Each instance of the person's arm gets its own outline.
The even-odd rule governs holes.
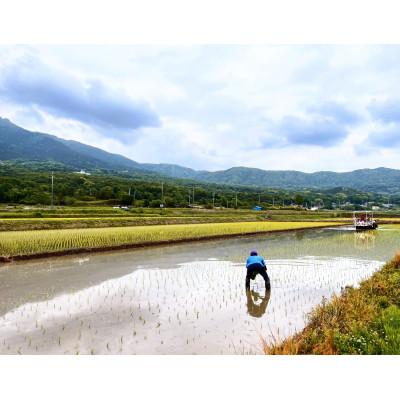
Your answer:
[[[264,258],[262,258],[262,263],[264,266],[265,267],[266,267],[266,263]]]

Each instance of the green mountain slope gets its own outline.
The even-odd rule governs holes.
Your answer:
[[[317,188],[324,189],[338,187],[347,187],[367,191],[386,193],[400,193],[400,170],[386,168],[364,169],[341,173],[326,171],[310,173],[295,171],[274,171],[243,167],[234,167],[226,170],[213,172],[199,171],[173,164],[141,164],[120,155],[110,153],[92,146],[86,145],[76,141],[62,139],[52,135],[42,133],[32,132],[19,127],[8,120],[0,118],[0,161],[11,160],[23,161],[52,162],[59,163],[66,166],[70,169],[101,169],[132,172],[183,179],[219,184],[295,189],[306,188]]]
[[[111,169],[138,169],[137,163],[123,156],[112,154],[94,147],[70,140],[64,140],[52,135],[29,131],[19,127],[8,120],[0,118],[0,160],[12,160],[35,161],[43,162],[50,161],[58,162],[75,169],[79,168],[90,169],[98,168]]]
[[[197,175],[197,179],[220,184],[224,183],[261,186],[293,188],[302,188],[306,187],[315,188],[350,187],[358,189],[377,192],[396,193],[400,192],[400,170],[386,168],[364,169],[341,173],[325,171],[311,173],[307,173],[296,171],[267,171],[259,169],[240,167],[236,167],[223,171],[219,171],[211,173],[201,173]]]

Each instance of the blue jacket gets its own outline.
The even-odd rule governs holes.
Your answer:
[[[247,259],[246,264],[246,268],[253,265],[258,265],[264,267],[266,267],[265,261],[263,257],[259,256],[249,256]]]

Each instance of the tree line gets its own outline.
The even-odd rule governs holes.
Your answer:
[[[61,171],[54,172],[54,180],[52,185],[50,172],[0,168],[0,203],[39,205],[50,205],[52,201],[56,205],[73,205],[79,203],[96,201],[111,204],[116,204],[139,207],[153,207],[158,208],[161,204],[166,207],[187,207],[200,206],[204,207],[251,208],[257,205],[264,207],[286,207],[295,205],[309,208],[314,206],[329,209],[341,207],[345,209],[360,208],[362,204],[369,203],[381,204],[390,202],[395,203],[400,202],[400,196],[390,196],[374,193],[369,193],[347,188],[341,188],[322,190],[307,189],[299,190],[291,190],[208,184],[167,178],[163,180],[154,178],[150,180],[139,176],[125,176],[101,173],[90,175]]]

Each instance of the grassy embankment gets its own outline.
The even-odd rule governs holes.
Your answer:
[[[359,289],[349,288],[344,290],[341,296],[334,296],[330,302],[325,301],[311,312],[309,316],[309,323],[302,332],[274,346],[269,346],[264,342],[264,350],[266,354],[370,354],[400,354],[400,252],[395,257],[369,279],[361,283]]]
[[[193,224],[212,223],[241,222],[255,222],[260,220],[254,216],[195,216],[148,216],[134,217],[130,216],[120,217],[90,217],[86,218],[82,217],[56,218],[15,218],[0,219],[0,231],[14,231],[35,230],[58,229],[100,228],[159,225]]]
[[[27,208],[19,206],[13,207],[2,206],[0,210],[0,231],[13,231],[55,229],[67,229],[136,226],[159,225],[237,222],[278,221],[296,221],[301,222],[312,221],[352,223],[352,213],[347,211],[337,211],[321,210],[317,212],[297,208],[287,209],[270,209],[258,212],[247,209],[203,209],[191,208],[181,209],[175,208],[165,209],[143,208],[133,208],[129,210],[115,209],[109,206],[71,207],[45,207]],[[392,213],[381,213],[378,223],[387,223],[399,221]]]
[[[240,222],[236,223],[224,223],[151,226],[126,227],[87,229],[44,230],[28,231],[0,232],[0,260],[6,261],[12,258],[22,258],[26,256],[61,254],[84,251],[132,247],[136,246],[203,239],[208,238],[291,230],[313,228],[336,225],[340,223],[330,222]]]
[[[71,229],[128,226],[186,224],[236,222],[279,221],[333,221],[350,222],[347,213],[339,213],[327,211],[316,212],[293,210],[272,210],[257,212],[251,210],[219,209],[210,210],[204,209],[148,209],[136,208],[128,211],[106,207],[75,207],[26,209],[20,208],[0,209],[0,231],[13,231],[55,229]]]

